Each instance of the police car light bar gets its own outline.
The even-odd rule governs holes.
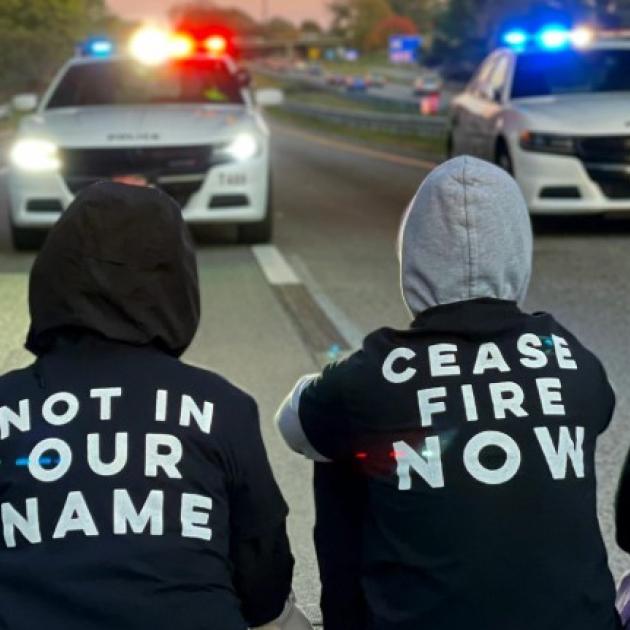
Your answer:
[[[94,38],[86,41],[79,45],[78,50],[78,54],[89,57],[104,58],[111,56],[114,51],[114,45],[111,40],[104,38]]]
[[[213,56],[220,56],[226,53],[228,46],[228,40],[223,35],[211,35],[201,42],[190,34],[179,32],[173,33],[167,30],[149,26],[139,29],[130,40],[129,49],[130,54],[138,61],[146,65],[159,65],[171,59],[182,59],[190,56],[199,51]]]
[[[595,33],[592,29],[583,26],[572,29],[559,25],[551,24],[544,27],[535,34],[529,33],[521,29],[514,29],[506,32],[502,37],[503,43],[511,48],[518,50],[522,50],[531,46],[544,50],[554,51],[555,50],[563,50],[571,46],[580,47],[588,46],[595,39]]]

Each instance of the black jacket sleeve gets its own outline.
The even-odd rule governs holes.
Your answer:
[[[293,560],[284,523],[282,525],[262,536],[250,539],[233,538],[230,553],[234,569],[233,574],[234,585],[242,605],[243,614],[249,626],[253,628],[264,625],[278,618],[283,610],[291,591],[293,568]]]
[[[622,469],[621,476],[617,492],[615,509],[616,527],[616,539],[619,547],[630,554],[630,452]]]
[[[230,506],[230,559],[233,566],[233,583],[241,603],[245,619],[250,627],[256,627],[271,622],[280,615],[290,594],[294,564],[286,531],[286,520],[288,509],[273,475],[261,434],[257,407],[251,400],[249,420],[235,437],[233,448],[233,473],[229,488]]]

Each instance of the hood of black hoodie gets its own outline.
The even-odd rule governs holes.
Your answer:
[[[113,341],[142,346],[154,346],[174,356],[180,356],[191,343],[199,325],[200,303],[197,264],[193,243],[178,206],[170,197],[155,189],[104,182],[89,187],[79,194],[51,231],[35,262],[30,276],[29,297],[31,324],[25,347],[36,355],[43,355],[52,348],[59,337],[69,332],[84,331]]]

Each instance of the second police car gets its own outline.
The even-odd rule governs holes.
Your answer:
[[[9,176],[10,216],[13,239],[17,248],[33,247],[83,187],[103,179],[157,186],[181,203],[185,220],[191,224],[229,223],[237,225],[241,242],[264,242],[270,240],[272,228],[270,181],[269,133],[258,106],[278,104],[283,95],[275,90],[259,90],[255,95],[249,88],[249,76],[226,54],[227,42],[223,36],[210,36],[200,41],[189,35],[146,28],[135,34],[127,54],[117,55],[112,44],[104,39],[87,42],[82,52],[63,67],[38,104],[34,95],[20,95],[13,100],[15,109],[34,112],[23,119],[10,153]]]
[[[604,214],[630,211],[630,41],[620,33],[598,34],[586,28],[570,30],[553,24],[535,33],[516,30],[505,33],[504,46],[492,53],[482,64],[465,91],[453,100],[449,123],[449,154],[454,155],[468,153],[497,163],[514,174],[524,194],[531,212],[537,214]]]

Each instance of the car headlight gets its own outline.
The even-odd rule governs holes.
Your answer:
[[[224,153],[236,161],[244,161],[252,158],[259,152],[259,142],[254,134],[248,132],[244,132],[237,135],[223,150]]]
[[[58,147],[50,141],[37,139],[23,139],[17,141],[10,150],[10,161],[17,167],[23,170],[33,172],[45,172],[58,170],[61,166],[61,161],[59,156]]]
[[[520,144],[521,148],[527,151],[539,152],[563,155],[575,155],[576,151],[576,141],[574,137],[563,135],[526,131],[520,135]]]

